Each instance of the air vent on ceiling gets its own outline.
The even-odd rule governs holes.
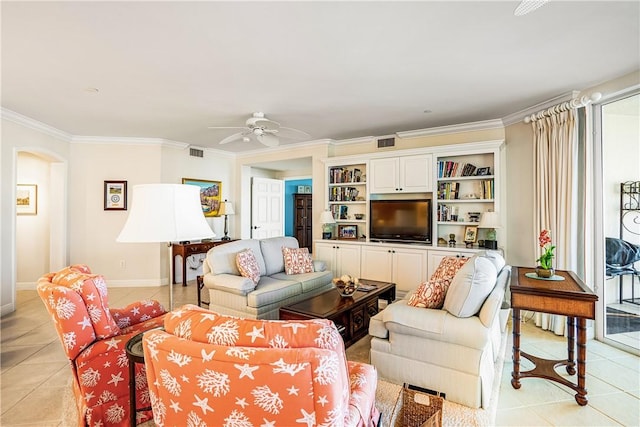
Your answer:
[[[199,148],[190,147],[190,156],[196,157],[203,158],[204,150]]]
[[[377,141],[377,147],[380,148],[392,147],[395,146],[395,140],[394,136],[389,138],[379,139]]]

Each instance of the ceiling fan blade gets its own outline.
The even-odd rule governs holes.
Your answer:
[[[265,134],[257,135],[256,137],[259,142],[268,147],[274,147],[279,145],[279,138],[276,136],[269,133],[263,133]]]
[[[281,136],[285,137],[298,138],[309,138],[312,136],[306,132],[303,131],[298,129],[286,127],[280,127],[279,130],[281,134]],[[288,136],[286,135],[287,133],[292,134],[292,136]]]
[[[224,126],[209,126],[208,129],[247,129],[247,127],[245,126],[228,126],[230,127]]]
[[[225,138],[218,143],[221,145],[226,144],[242,138],[242,137],[246,135],[246,133],[244,132],[240,132],[229,136]]]

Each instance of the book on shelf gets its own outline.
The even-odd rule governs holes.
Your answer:
[[[470,163],[465,163],[461,164],[457,162],[449,161],[438,161],[438,178],[462,177],[463,176],[473,176],[476,170],[476,166]]]
[[[439,200],[453,200],[459,198],[459,188],[460,184],[457,182],[442,182],[438,184],[438,194],[437,196]]]

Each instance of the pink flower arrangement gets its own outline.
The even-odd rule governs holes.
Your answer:
[[[543,249],[542,255],[536,260],[540,265],[543,269],[552,269],[552,260],[554,256],[553,252],[556,247],[557,246],[551,245],[551,239],[549,230],[542,230],[538,238],[540,247]]]

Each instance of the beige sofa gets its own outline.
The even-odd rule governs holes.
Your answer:
[[[511,270],[498,253],[483,253],[471,258],[456,274],[446,295],[444,308],[440,309],[419,308],[408,305],[412,292],[402,300],[396,301],[371,319],[368,333],[372,336],[371,347],[371,362],[378,370],[380,377],[399,384],[407,383],[445,394],[447,400],[471,407],[487,407],[492,391],[495,367],[502,338],[505,334],[509,311],[509,305],[506,299]],[[446,308],[467,303],[472,297],[474,282],[479,277],[484,280],[489,293],[484,295],[464,314],[451,310],[462,317],[449,313]],[[467,287],[457,288],[457,292],[452,292],[455,283],[465,283]]]
[[[247,318],[270,319],[279,319],[279,307],[294,303],[326,291],[333,288],[331,271],[325,271],[325,264],[321,261],[314,261],[314,272],[288,275],[285,271],[282,247],[299,248],[298,240],[292,237],[274,237],[265,239],[247,239],[216,246],[209,250],[203,265],[203,283],[209,294],[209,309],[219,313]],[[251,279],[241,276],[236,264],[236,255],[246,249],[251,249],[259,266],[260,278],[257,286]]]

